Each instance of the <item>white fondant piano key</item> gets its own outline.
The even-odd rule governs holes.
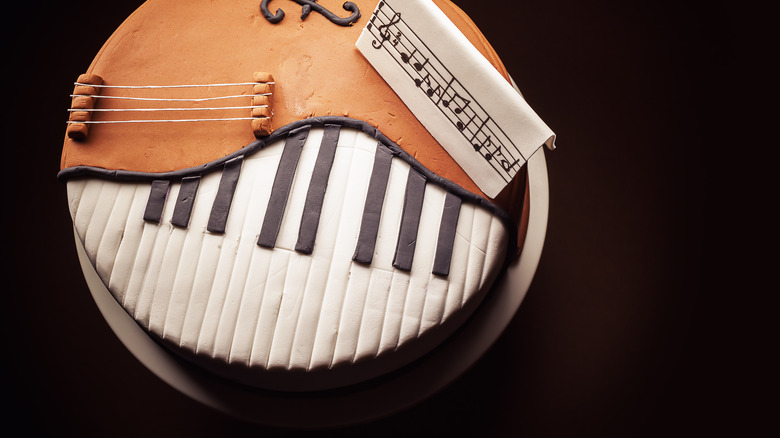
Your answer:
[[[432,274],[438,243],[439,228],[446,198],[446,192],[439,187],[429,183],[426,188],[425,201],[421,215],[418,243],[419,248],[415,257],[416,263],[413,269],[418,269],[429,274],[426,285],[419,295],[423,297],[422,311],[419,316],[420,320],[420,327],[418,331],[418,335],[423,331],[439,323],[443,306],[447,292],[448,282],[445,278]]]
[[[324,296],[328,290],[329,274],[337,244],[342,240],[338,233],[329,232],[348,219],[345,215],[345,203],[349,201],[344,195],[350,182],[350,172],[344,172],[339,169],[331,172],[328,185],[323,200],[318,227],[327,232],[318,232],[318,238],[315,242],[316,252],[312,252],[312,264],[310,274],[311,278],[317,281],[325,283],[325,286],[308,288],[305,299],[302,304],[300,316],[293,341],[295,347],[292,353],[291,362],[305,368],[311,368],[314,344],[323,304]],[[334,161],[340,163],[342,167],[353,162],[357,138],[354,131],[346,130],[340,130]]]
[[[419,275],[411,275],[406,301],[404,305],[402,323],[400,331],[400,341],[405,342],[418,336],[421,329],[423,310],[430,281],[436,241],[435,237],[438,233],[438,226],[444,199],[442,190],[429,184],[425,194],[426,201],[420,213],[420,224],[419,237],[411,270],[413,274],[418,272]]]
[[[71,213],[80,211],[79,204],[82,198],[83,192],[89,180],[83,179],[76,179],[68,182],[67,185],[67,194],[69,210]],[[75,225],[75,216],[74,218],[74,227]]]
[[[400,160],[393,160],[388,179],[388,188],[385,197],[377,240],[375,257],[372,263],[375,268],[394,272],[393,261],[397,245],[405,196],[405,187],[410,168],[408,164]],[[395,349],[398,344],[404,305],[408,290],[409,278],[400,271],[391,277],[389,291],[387,299],[387,313],[380,332],[379,347],[378,352]]]
[[[339,322],[338,335],[334,349],[332,362],[337,363],[351,362],[354,360],[359,336],[363,312],[371,276],[371,269],[361,264],[354,264],[350,273],[350,280],[345,294],[344,301],[340,314],[341,318]]]
[[[485,260],[488,261],[496,260],[497,258],[502,260],[505,258],[506,250],[506,246],[499,243],[505,240],[505,233],[501,224],[495,217],[491,217],[491,224],[488,230],[488,243],[485,252]],[[491,283],[495,278],[498,272],[495,270],[486,269],[484,262],[481,270],[483,274],[481,287]]]
[[[290,251],[294,251],[300,230],[300,224],[305,206],[309,186],[322,138],[322,130],[310,130],[306,136],[306,141],[299,153],[297,165],[288,190],[288,199],[284,208],[275,244],[273,247]],[[285,164],[280,162],[280,166]]]
[[[244,202],[247,206],[246,215],[239,245],[241,260],[237,265],[229,286],[214,338],[214,356],[225,359],[232,356],[235,344],[237,352],[241,350],[240,346],[244,346],[248,360],[257,323],[257,317],[263,295],[263,288],[268,269],[271,251],[267,250],[257,251],[258,219],[264,217],[275,173],[263,170],[275,168],[279,161],[281,151],[277,148],[265,148],[245,159],[242,181],[237,191],[239,195],[243,193],[242,186],[248,185],[250,189],[245,202],[241,197],[236,202]]]
[[[382,336],[382,330],[386,313],[388,297],[393,275],[392,271],[387,271],[379,269],[373,269],[371,272],[371,280],[366,294],[365,305],[362,315],[358,340],[354,359],[356,361],[374,357],[379,353],[380,343]]]
[[[448,293],[448,281],[439,276],[431,275],[429,283],[425,295],[425,300],[421,317],[420,327],[418,335],[430,328],[440,324],[443,316],[446,300]]]
[[[155,243],[152,262],[150,269],[156,275],[148,276],[143,288],[149,288],[153,293],[143,302],[148,302],[148,328],[163,338],[170,339],[169,327],[178,323],[178,316],[175,312],[175,303],[182,298],[178,294],[185,286],[181,285],[181,275],[189,276],[189,272],[182,274],[181,270],[186,271],[189,260],[197,255],[192,248],[199,247],[202,237],[202,233],[190,233],[186,230],[175,227],[170,224],[170,218],[175,206],[173,202],[165,204],[159,223],[148,223],[148,230],[156,232],[157,236]],[[169,195],[173,199],[177,199],[179,184],[170,187]],[[198,219],[193,225],[193,229],[198,229]],[[158,254],[158,258],[153,257]]]
[[[216,296],[216,281],[219,264],[231,264],[232,258],[235,253],[235,242],[230,239],[224,239],[219,235],[204,233],[197,266],[196,273],[190,282],[183,282],[184,287],[189,284],[189,290],[176,294],[182,297],[185,302],[177,320],[176,331],[168,329],[167,333],[177,340],[179,344],[193,351],[197,351],[197,345],[209,297],[213,292]],[[172,328],[166,325],[166,329]]]
[[[338,222],[333,223],[336,232],[331,235],[334,243],[334,250],[331,256],[331,263],[322,302],[316,336],[313,340],[314,345],[311,364],[312,368],[332,365],[337,341],[341,337],[340,323],[344,307],[351,307],[347,300],[347,291],[351,284],[352,261],[363,211],[363,204],[367,191],[376,149],[376,140],[359,133],[349,156],[344,153],[344,158],[348,158],[349,167],[343,170],[348,174],[343,194],[345,201]]]
[[[200,236],[188,234],[186,230],[172,227],[167,219],[166,211],[170,212],[172,203],[164,203],[159,220],[146,223],[146,230],[156,234],[149,271],[143,284],[143,300],[139,302],[138,310],[143,310],[148,316],[146,322],[150,330],[156,333],[161,337],[165,337],[166,325],[171,323],[168,318],[171,306],[170,302],[179,264],[182,258],[192,256],[192,252],[185,246],[194,244],[200,240]],[[174,199],[178,194],[178,185],[169,188],[169,193]]]
[[[380,349],[380,353],[391,351],[396,349],[400,343],[401,326],[403,321],[405,304],[409,290],[410,276],[399,273],[394,273],[391,283],[390,290],[388,296],[387,311],[381,332]]]
[[[201,255],[198,261],[198,269],[194,281],[194,287],[187,306],[181,333],[181,344],[193,351],[199,351],[201,334],[211,340],[216,329],[231,274],[235,267],[240,236],[240,231],[246,221],[246,211],[248,207],[246,192],[251,191],[251,186],[243,185],[234,189],[231,194],[232,207],[224,223],[225,235],[208,233],[204,234],[204,244],[201,249]],[[251,177],[246,177],[247,181],[251,181]],[[212,353],[209,347],[208,354]]]
[[[203,324],[198,343],[198,352],[225,360],[229,357],[230,347],[235,330],[237,316],[249,272],[255,242],[248,243],[244,240],[239,243],[232,270],[229,274],[230,276],[219,297],[210,297],[209,306],[207,310],[207,317]]]
[[[231,310],[225,310],[230,308],[229,300],[233,295],[231,291],[242,291],[245,284],[247,270],[254,247],[248,240],[241,237],[248,233],[252,236],[257,225],[254,214],[252,197],[255,191],[255,182],[260,172],[253,172],[254,164],[253,160],[244,160],[242,167],[241,183],[236,189],[226,227],[225,244],[230,247],[222,252],[223,256],[219,259],[217,269],[211,289],[206,298],[207,302],[202,319],[202,323],[198,331],[197,341],[193,340],[188,330],[184,329],[185,342],[196,342],[196,352],[213,356],[219,352],[215,350],[217,335],[224,314],[235,315]],[[198,319],[188,323],[192,325],[200,324]],[[227,358],[227,350],[219,357]]]
[[[377,235],[374,258],[371,264],[378,269],[393,270],[393,260],[395,256],[395,249],[397,244],[400,227],[402,210],[405,197],[405,190],[386,190],[379,227]],[[403,188],[408,177],[409,165],[401,160],[393,160],[388,179],[388,187],[396,187]]]
[[[469,258],[470,262],[475,268],[469,271],[466,280],[466,286],[463,301],[467,302],[471,296],[472,291],[478,291],[483,283],[483,268],[486,258],[486,254],[484,248],[488,240],[489,231],[492,224],[489,216],[485,214],[480,210],[475,210],[474,219],[472,225],[472,234],[469,247]]]
[[[103,280],[105,284],[110,284],[114,274],[113,268],[116,261],[127,224],[134,194],[135,188],[131,186],[126,186],[113,182],[117,189],[114,205],[111,211],[111,214],[106,224],[105,236],[101,241],[96,262],[97,266],[104,266]]]
[[[228,300],[235,312],[235,318],[226,318],[224,312],[220,325],[217,340],[216,357],[227,357],[230,362],[264,366],[267,358],[267,352],[263,346],[257,349],[253,348],[254,343],[259,343],[266,337],[270,337],[272,327],[263,325],[263,322],[275,317],[278,309],[278,300],[270,300],[271,295],[281,296],[281,290],[267,289],[267,279],[272,268],[279,269],[271,266],[272,252],[265,249],[258,251],[253,251],[249,266],[248,274],[243,289],[239,285],[230,288],[237,291],[237,298]],[[269,340],[265,345],[271,344]],[[261,359],[255,359],[259,355]]]
[[[91,240],[87,242],[87,236],[93,216],[95,212],[95,208],[98,203],[104,181],[94,181],[84,187],[77,211],[73,218],[74,226],[76,231],[84,245],[87,253],[91,260],[95,260],[95,250],[94,245]]]
[[[277,183],[282,172],[278,172],[274,184],[274,195],[284,192],[287,198],[268,206],[281,204],[284,209],[281,215],[275,215],[277,234],[271,243],[277,251],[290,251],[289,264],[286,268],[285,288],[279,306],[279,313],[282,317],[276,318],[267,362],[269,368],[289,368],[292,354],[293,342],[305,294],[308,287],[308,279],[313,257],[294,252],[299,233],[299,227],[307,196],[309,184],[323,136],[321,130],[302,130],[297,135],[291,134],[290,139],[304,139],[303,143],[288,140],[285,144],[285,151],[282,156],[279,167],[295,163],[294,172],[281,188]],[[266,222],[263,223],[263,232],[266,232]],[[292,148],[294,154],[287,151]]]
[[[167,299],[162,301],[156,296],[159,288],[158,283],[162,271],[162,280],[168,280],[168,271],[163,269],[163,262],[167,245],[170,235],[168,232],[160,232],[161,227],[167,229],[167,225],[154,224],[149,222],[145,223],[144,233],[149,233],[154,236],[149,253],[147,268],[143,276],[135,311],[135,319],[144,327],[148,329],[153,308],[155,302],[159,303],[158,306],[166,306],[161,308],[156,309],[158,314],[166,312],[168,303]],[[160,332],[154,332],[159,336],[163,333]]]
[[[266,251],[270,257],[267,275],[263,287],[262,300],[259,312],[248,316],[256,321],[256,324],[250,332],[253,336],[250,344],[239,350],[240,345],[234,345],[235,355],[231,352],[231,357],[235,358],[237,354],[248,357],[250,365],[258,365],[265,368],[269,365],[270,352],[277,320],[280,316],[281,304],[287,277],[287,270],[289,266],[290,251]]]
[[[475,206],[468,204],[462,204],[460,210],[455,239],[453,243],[453,253],[451,263],[455,266],[470,266],[471,260],[469,259],[470,251],[470,241],[473,229],[473,221]],[[466,284],[467,269],[453,269],[448,276],[450,284],[450,289],[445,303],[444,314],[444,319],[463,306],[463,300]]]
[[[285,270],[284,290],[279,307],[279,315],[276,319],[268,362],[268,368],[289,368],[293,345],[293,341],[300,311],[307,286],[312,257],[295,252],[291,252]]]
[[[134,185],[127,186],[123,185],[123,189],[129,196],[129,209],[125,218],[125,228],[121,231],[122,235],[109,282],[108,287],[119,303],[126,307],[129,313],[134,313],[127,307],[130,302],[127,297],[131,293],[129,287],[135,266],[134,262],[138,254],[143,228],[143,223],[134,219],[141,216],[144,206],[137,195],[138,186]]]
[[[126,234],[123,245],[129,245],[128,240],[131,236],[138,238],[134,257],[128,257],[130,275],[125,288],[123,307],[141,324],[141,315],[149,313],[143,311],[143,296],[151,294],[150,290],[144,291],[143,287],[148,270],[157,235],[155,226],[142,221],[137,221],[138,225],[131,225],[132,221],[128,221],[128,225],[135,229],[140,226],[140,231]],[[149,185],[136,185],[136,192],[131,213],[137,214],[136,218],[142,217],[148,196]]]
[[[330,268],[330,260],[323,257],[311,257],[311,263],[308,274],[310,282],[307,286],[301,304],[295,330],[290,340],[292,344],[289,361],[292,368],[310,369],[313,350],[313,341],[315,337],[323,301],[324,289],[313,282],[321,282],[323,278],[327,278]],[[321,251],[323,243],[321,240],[318,244]]]
[[[107,233],[107,229],[111,214],[116,205],[116,200],[119,190],[119,186],[110,182],[105,182],[101,187],[96,206],[100,206],[100,208],[96,208],[89,223],[84,240],[88,253],[94,254],[97,266],[96,271],[104,283],[107,283],[110,276],[110,265],[113,265],[114,246],[118,237],[112,233]],[[104,253],[109,251],[109,255]]]
[[[190,236],[183,230],[173,228],[166,232],[168,236],[161,264],[161,272],[157,279],[152,300],[149,323],[150,329],[159,332],[166,340],[178,341],[177,330],[173,329],[181,324],[181,308],[186,305],[187,298],[193,285],[193,278],[196,272],[189,268],[196,265],[204,235]]]
[[[339,316],[336,342],[333,348],[332,363],[353,361],[360,328],[361,317],[365,303],[365,298],[370,277],[370,268],[366,265],[358,263],[350,263],[350,257],[354,251],[354,246],[358,239],[358,230],[362,221],[363,201],[367,198],[369,181],[374,167],[372,161],[376,160],[376,146],[369,149],[362,149],[357,151],[353,160],[358,163],[365,162],[365,165],[354,166],[349,185],[349,201],[360,200],[360,202],[350,202],[345,205],[345,210],[342,215],[337,245],[342,250],[333,255],[335,264],[338,257],[338,264],[344,264],[349,271],[349,282],[343,296]],[[375,143],[363,136],[359,136],[359,140],[364,147]]]
[[[484,253],[486,253],[489,241],[490,232],[489,231],[493,221],[493,217],[487,212],[481,209],[476,209],[474,217],[474,225],[475,229],[471,241],[472,245]]]

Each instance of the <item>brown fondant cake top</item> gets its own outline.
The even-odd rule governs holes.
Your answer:
[[[128,18],[107,41],[86,72],[99,75],[105,85],[164,85],[251,82],[255,72],[269,72],[275,81],[272,103],[271,130],[313,116],[337,115],[363,120],[374,126],[432,171],[477,194],[483,194],[448,154],[437,143],[353,45],[378,0],[355,0],[363,15],[353,26],[337,26],[319,13],[313,12],[303,20],[298,14],[300,6],[292,2],[272,2],[269,7],[273,11],[284,9],[287,15],[278,23],[271,23],[262,15],[259,0],[211,1],[171,1],[149,0]],[[251,123],[245,120],[180,123],[124,123],[92,125],[86,139],[78,141],[65,137],[61,167],[87,166],[141,172],[166,172],[199,166],[232,153],[255,140]],[[508,75],[496,54],[470,19],[448,0],[435,0],[437,4],[491,63],[508,79]],[[149,98],[191,98],[224,94],[252,94],[252,86],[216,88],[149,89],[135,91],[134,95]],[[168,102],[125,100],[104,98],[99,101],[100,108],[157,107],[171,106]],[[170,111],[152,113],[94,112],[93,120],[109,120],[128,117],[165,119],[173,117]],[[209,111],[208,118],[250,117],[250,110]],[[339,2],[321,2],[339,15],[348,16]],[[128,94],[124,90],[105,88],[99,93],[106,96]],[[214,101],[207,101],[194,106],[209,107]],[[251,104],[249,98],[239,105]]]

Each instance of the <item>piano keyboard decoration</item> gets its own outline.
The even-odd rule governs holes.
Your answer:
[[[106,85],[100,76],[92,74],[81,74],[75,84],[66,133],[71,139],[82,141],[86,139],[89,125],[94,124],[133,123],[159,123],[237,121],[248,120],[256,138],[271,135],[272,99],[275,83],[272,75],[265,72],[256,72],[253,77],[254,82],[178,85]],[[243,91],[213,96],[187,97],[173,97],[165,93],[174,89],[197,88],[207,89],[224,87],[243,87]],[[182,116],[183,113],[220,111],[233,110],[249,111],[247,116],[215,117],[200,117]],[[110,113],[154,115],[158,113],[172,114],[171,118],[105,118],[93,117],[93,114],[107,114]],[[99,100],[105,100],[148,103],[147,107],[115,107],[97,108]],[[126,93],[130,91],[149,90],[159,91],[163,93],[152,97],[148,96],[101,94],[101,90],[120,90]],[[214,102],[214,106],[207,107],[191,105],[204,102]],[[159,103],[168,103],[175,106],[157,107]],[[248,104],[224,103],[248,100]]]
[[[393,351],[481,301],[480,289],[495,279],[514,250],[515,230],[508,216],[492,204],[431,173],[370,125],[342,117],[324,117],[300,121],[281,128],[218,162],[167,174],[147,174],[86,168],[67,169],[59,175],[66,180],[74,228],[98,274],[115,298],[136,321],[153,335],[200,356],[223,359],[243,366],[303,370],[329,368],[334,361],[354,361]]]

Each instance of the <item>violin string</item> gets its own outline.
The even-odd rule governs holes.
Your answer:
[[[246,94],[196,98],[164,98],[123,96],[101,95],[71,94],[70,97],[86,97],[98,99],[112,99],[142,101],[187,102],[198,102],[272,95],[272,93],[262,93],[258,94]],[[269,105],[251,105],[249,106],[238,106],[195,108],[94,108],[81,109],[69,108],[68,112],[144,112],[167,111],[205,111],[264,108]],[[124,120],[86,120],[82,121],[72,120],[67,121],[68,125],[80,123],[89,124],[140,123],[206,122],[211,121],[232,121],[261,119],[269,117],[228,117],[226,118],[152,119]],[[77,82],[73,84],[98,88],[117,89],[157,89],[215,87],[242,86],[264,84],[276,84],[272,82],[254,82],[232,83],[202,84],[170,85],[102,85]]]
[[[163,122],[167,123],[176,122],[197,122],[220,121],[229,121],[248,120],[263,119],[269,117],[237,117],[233,118],[217,118],[195,119],[175,119],[159,120],[155,119],[143,120],[122,120],[100,121],[94,121],[90,120],[82,121],[67,121],[67,124],[104,124],[127,123],[159,123]]]
[[[265,108],[269,105],[257,105],[253,106],[239,106],[217,107],[191,108],[115,108],[104,108],[82,109],[68,109],[69,112],[144,112],[167,111],[197,111],[220,110],[243,109]]]
[[[185,88],[208,87],[244,86],[249,85],[269,84],[274,86],[275,82],[253,82],[231,83],[201,84],[173,85],[117,85],[93,84],[77,82],[74,82],[74,85],[81,86],[85,86],[99,88],[109,88],[132,89],[152,89],[175,88]]]
[[[145,98],[139,97],[119,96],[97,95],[77,95],[71,94],[70,97],[87,97],[99,99],[118,99],[127,100],[150,101],[164,101],[187,102],[200,102],[205,101],[238,98],[251,97],[260,95],[265,96],[271,95],[271,93],[267,93],[265,94],[248,94],[238,95],[222,96],[203,98]]]

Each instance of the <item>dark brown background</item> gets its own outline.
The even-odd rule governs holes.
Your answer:
[[[752,294],[752,284],[734,281],[741,264],[727,246],[736,230],[720,219],[739,204],[720,145],[734,145],[719,115],[724,96],[721,79],[735,67],[735,16],[722,2],[660,1],[458,1],[491,41],[531,105],[557,133],[559,149],[547,154],[551,199],[548,233],[539,271],[517,316],[488,354],[456,382],[423,403],[391,417],[345,429],[317,432],[285,431],[237,421],[201,405],[167,386],[139,363],[116,338],[98,312],[79,270],[63,186],[55,179],[72,84],[110,34],[141,1],[84,1],[76,2],[30,1],[5,18],[6,154],[12,152],[3,172],[15,200],[4,216],[12,237],[10,282],[2,301],[4,387],[6,424],[49,435],[71,433],[81,436],[228,436],[248,433],[259,436],[427,436],[431,433],[526,437],[587,436],[615,437],[699,436],[714,431],[747,433],[771,412],[756,399],[763,390],[763,343],[756,335],[769,325],[767,320],[747,317],[745,302]],[[270,4],[287,10],[288,19],[297,19],[298,5],[277,1]],[[340,2],[321,1],[335,10]]]

